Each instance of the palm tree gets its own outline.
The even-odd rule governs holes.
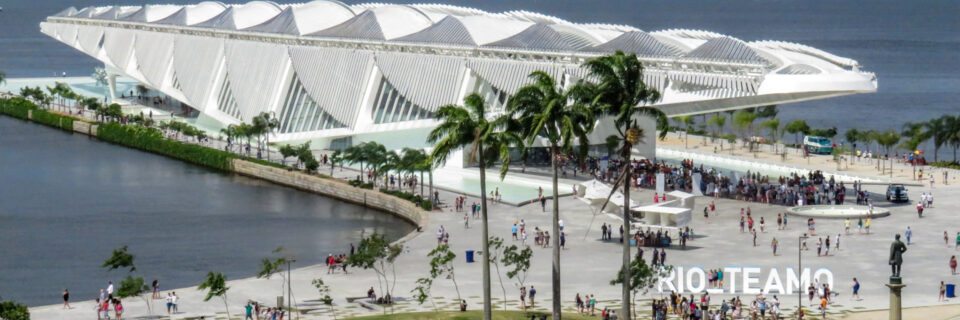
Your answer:
[[[943,118],[944,126],[946,127],[945,140],[953,149],[953,162],[957,162],[957,150],[960,145],[960,116],[945,115]]]
[[[795,139],[796,137],[795,143],[798,148],[801,148],[800,143],[800,135],[804,133],[804,135],[809,133],[810,129],[809,125],[803,120],[796,120],[787,124],[784,128],[785,132],[795,134]]]
[[[344,150],[344,155],[343,159],[351,164],[360,163],[360,181],[363,181],[363,177],[365,176],[364,164],[368,159],[362,144],[351,146]]]
[[[689,133],[690,128],[694,123],[693,117],[689,115],[684,115],[686,116],[680,116],[675,118],[679,121],[680,125],[681,123],[684,127],[684,139],[685,147],[686,149],[688,145]]]
[[[535,71],[530,76],[535,82],[522,88],[510,99],[508,109],[523,126],[522,132],[528,145],[539,137],[545,138],[549,146],[553,179],[553,267],[552,277],[553,305],[553,319],[560,319],[561,314],[560,251],[558,172],[557,156],[561,152],[571,152],[573,148],[573,139],[579,140],[581,156],[585,157],[589,145],[587,134],[592,131],[595,122],[592,110],[580,103],[574,103],[568,93],[562,90],[551,76],[541,71]]]
[[[596,112],[613,116],[615,127],[623,142],[621,151],[624,160],[629,161],[632,145],[639,143],[641,131],[636,123],[636,117],[645,116],[654,118],[657,122],[661,138],[665,137],[669,125],[666,115],[660,110],[649,105],[660,100],[660,93],[653,88],[647,86],[643,80],[643,66],[634,54],[627,55],[618,50],[615,54],[595,58],[583,63],[589,71],[589,79],[597,79],[597,82],[581,82],[574,91],[576,96],[589,102]],[[623,207],[624,234],[631,234],[630,227],[629,185],[632,180],[630,166],[626,164],[623,175],[624,200]],[[629,241],[625,241],[622,252],[623,260],[622,283],[630,284],[631,250]],[[623,285],[621,313],[626,319],[631,313],[631,291],[629,285]]]
[[[239,136],[239,132],[237,130],[237,126],[233,124],[229,125],[225,128],[221,128],[220,131],[223,135],[225,135],[230,142],[227,147],[227,151],[230,151],[229,148],[235,139]]]
[[[401,161],[409,172],[419,172],[420,176],[419,183],[421,196],[428,200],[430,197],[424,195],[424,188],[423,177],[424,171],[429,171],[429,166],[427,163],[429,160],[429,156],[424,151],[419,149],[405,148],[403,154]]]
[[[780,129],[780,123],[779,119],[773,118],[775,119],[770,119],[765,121],[760,124],[760,127],[768,130],[771,135],[772,141],[774,143],[775,153],[777,152],[776,146],[778,142],[782,135],[782,131]]]
[[[707,120],[707,124],[715,127],[716,129],[713,135],[713,140],[716,141],[725,126],[727,118],[723,114],[717,113],[718,114],[712,117]],[[722,139],[721,141],[721,151],[722,149]]]
[[[734,113],[733,118],[734,123],[737,127],[741,134],[745,145],[749,145],[749,151],[753,152],[753,143],[750,138],[753,133],[753,124],[757,117],[755,113],[743,110],[741,110]]]
[[[452,105],[441,106],[437,111],[435,115],[440,124],[428,134],[427,140],[435,145],[430,157],[436,165],[444,164],[450,154],[459,149],[464,149],[470,161],[475,160],[479,163],[482,231],[482,252],[489,252],[488,217],[488,208],[486,194],[486,168],[493,160],[498,153],[505,167],[509,161],[509,140],[511,132],[500,130],[505,127],[506,117],[502,116],[491,121],[487,119],[487,112],[484,100],[478,93],[472,93],[464,98],[464,106]],[[490,255],[484,253],[482,267],[483,299],[484,319],[488,320],[492,318],[490,275]],[[502,176],[506,171],[500,171]]]
[[[280,124],[279,120],[276,116],[274,112],[262,112],[257,116],[253,118],[254,125],[260,128],[260,132],[264,135],[265,139],[265,143],[267,147],[267,161],[271,160],[270,159],[269,137],[276,129]]]
[[[932,119],[922,124],[924,140],[933,138],[934,152],[934,162],[938,162],[938,156],[939,150],[943,145],[947,143],[951,136],[950,131],[948,119],[950,115],[944,117]]]

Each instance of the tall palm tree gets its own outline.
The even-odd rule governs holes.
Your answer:
[[[629,162],[632,145],[639,143],[639,129],[636,121],[639,116],[651,117],[656,120],[661,138],[665,137],[669,125],[666,115],[660,110],[649,105],[660,100],[661,95],[655,88],[649,87],[643,82],[643,66],[634,54],[627,55],[620,51],[613,54],[589,60],[582,65],[589,70],[589,79],[596,79],[596,82],[579,83],[573,94],[590,103],[596,112],[613,116],[615,127],[623,143],[621,153],[626,163],[623,174],[624,201],[623,208],[624,234],[631,234],[630,227],[629,185],[632,180]],[[624,241],[622,253],[623,261],[622,298],[621,315],[628,319],[631,312],[630,270],[631,253],[629,241]]]
[[[946,128],[945,139],[944,139],[953,149],[953,161],[957,163],[957,150],[960,145],[960,116],[943,115],[943,121]]]
[[[253,119],[254,125],[260,128],[260,132],[265,138],[265,143],[267,147],[267,161],[270,161],[269,137],[276,129],[280,124],[279,120],[276,116],[274,112],[262,112]]]
[[[734,123],[737,127],[742,135],[743,140],[745,145],[749,145],[749,151],[753,152],[753,143],[751,137],[753,133],[753,124],[757,117],[756,113],[750,112],[745,110],[741,110],[734,113],[733,118]]]
[[[760,124],[760,127],[767,129],[770,134],[773,141],[772,142],[774,145],[775,150],[775,154],[778,150],[776,149],[777,143],[781,138],[783,132],[780,127],[780,120],[775,118],[764,121]]]
[[[428,134],[427,140],[435,145],[430,157],[436,165],[442,165],[450,154],[459,149],[463,149],[470,161],[476,160],[479,166],[480,178],[481,215],[482,227],[482,252],[489,252],[488,217],[488,207],[486,195],[486,167],[494,161],[498,153],[505,167],[509,162],[509,144],[515,136],[511,132],[502,130],[506,125],[507,117],[503,116],[492,120],[487,118],[487,112],[484,100],[478,93],[472,93],[464,98],[464,106],[454,105],[441,106],[436,113],[436,119],[441,123]],[[490,255],[482,254],[484,320],[492,319],[490,271]],[[501,170],[501,177],[506,172]]]
[[[947,143],[950,137],[949,127],[947,121],[947,117],[935,118],[928,121],[922,124],[924,140],[929,139],[933,139],[934,151],[934,162],[938,161],[938,156],[939,150],[943,145]]]
[[[552,290],[553,294],[553,319],[560,319],[561,313],[560,249],[558,171],[557,157],[560,152],[570,152],[573,148],[573,139],[579,140],[580,152],[585,157],[589,145],[587,134],[593,130],[594,122],[593,111],[583,104],[573,102],[568,92],[558,88],[557,82],[545,72],[536,71],[529,75],[535,82],[522,88],[510,99],[508,110],[523,125],[522,132],[527,144],[532,144],[536,138],[540,137],[545,139],[549,146],[553,177],[552,181],[553,191],[553,216],[552,220],[553,248]]]
[[[719,113],[712,117],[707,120],[707,124],[715,127],[716,129],[713,135],[713,141],[716,141],[725,126],[727,118],[723,115]],[[722,144],[721,145],[722,150]]]

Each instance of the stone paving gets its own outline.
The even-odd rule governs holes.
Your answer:
[[[913,231],[913,237],[903,265],[905,289],[903,294],[905,307],[936,305],[938,282],[959,283],[958,277],[950,274],[947,264],[949,257],[960,252],[952,243],[960,229],[954,210],[960,206],[957,186],[937,186],[931,190],[936,194],[936,206],[925,211],[924,218],[917,218],[912,204],[893,205],[876,196],[874,202],[893,211],[892,216],[873,220],[871,234],[841,235],[841,249],[826,257],[816,256],[816,240],[807,241],[812,250],[802,252],[804,266],[830,268],[835,276],[835,288],[840,294],[829,308],[832,318],[839,318],[850,312],[887,308],[887,290],[883,285],[890,272],[885,260],[894,233],[903,233],[908,225]],[[667,264],[686,267],[699,266],[708,269],[729,266],[785,267],[797,265],[798,237],[806,229],[801,218],[791,218],[785,231],[775,228],[776,215],[785,207],[718,199],[718,214],[707,220],[695,209],[692,225],[697,236],[684,250],[674,247],[667,251]],[[593,209],[578,199],[566,197],[560,200],[568,247],[562,251],[563,304],[566,311],[573,312],[574,294],[596,294],[599,309],[619,306],[620,287],[609,285],[619,267],[621,248],[616,240],[607,242],[600,240],[600,223],[619,225],[618,218],[607,214],[595,215]],[[451,234],[450,245],[457,256],[455,269],[460,298],[467,300],[471,310],[481,307],[480,263],[465,263],[464,250],[480,250],[479,220],[470,220],[469,229],[463,226],[463,213],[454,213],[448,205],[431,214],[429,227],[404,243],[404,252],[396,261],[397,279],[394,295],[397,302],[389,312],[427,311],[435,309],[432,303],[420,305],[412,301],[410,292],[416,279],[427,275],[428,265],[426,255],[436,244],[435,231],[442,225]],[[316,301],[317,293],[310,284],[311,279],[322,278],[331,286],[337,318],[377,314],[384,311],[346,302],[346,298],[363,296],[369,287],[379,288],[373,271],[348,269],[349,273],[326,274],[326,266],[308,266],[293,270],[292,279],[295,302],[309,320],[333,318],[326,307]],[[504,238],[507,245],[520,243],[510,239],[510,227],[515,220],[523,219],[530,230],[537,226],[549,227],[550,201],[545,214],[538,206],[516,207],[504,204],[490,204],[490,235]],[[269,279],[248,278],[230,281],[228,299],[231,314],[238,315],[246,301],[255,300],[271,305],[281,293],[280,277]],[[192,287],[175,289],[181,298],[180,313],[168,317],[174,319],[200,317],[225,318],[223,302],[216,298],[204,303],[204,293]],[[524,284],[538,288],[536,310],[547,311],[550,305],[550,273],[551,249],[535,247],[531,272]],[[74,302],[73,309],[63,311],[59,305],[31,308],[32,315],[38,319],[88,319],[94,317],[92,301]],[[519,283],[507,278],[501,267],[500,277],[494,274],[492,286],[493,303],[499,308],[518,309]],[[739,208],[749,206],[758,221],[760,216],[767,220],[767,231],[759,234],[754,248],[750,234],[738,232]],[[433,289],[435,307],[444,310],[455,310],[458,293],[450,280],[437,279]],[[842,233],[842,220],[817,219],[817,236]],[[142,299],[128,299],[125,303],[127,317],[140,317],[150,315]],[[850,300],[850,283],[857,276],[862,286],[860,300]],[[633,197],[642,203],[650,202],[652,190],[634,190]],[[784,310],[796,308],[797,296],[779,297]],[[916,200],[921,192],[931,192],[930,186],[909,188],[911,198]],[[780,241],[780,253],[774,256],[769,245],[774,236]],[[154,311],[166,318],[162,300],[153,300]],[[336,177],[354,177],[356,171],[335,169]],[[457,194],[441,191],[441,200],[449,205]],[[648,300],[640,303],[641,318],[648,318]],[[699,197],[696,208],[702,209],[712,198]],[[873,194],[881,194],[884,186],[867,186]],[[723,298],[728,299],[734,295],[713,295],[714,306]],[[652,291],[639,298],[645,300],[662,295]],[[943,244],[943,231],[950,233],[950,245]],[[753,299],[749,296],[740,296],[747,304]],[[766,279],[766,270],[758,278]],[[469,197],[468,203],[480,200]],[[946,303],[957,303],[954,297]]]

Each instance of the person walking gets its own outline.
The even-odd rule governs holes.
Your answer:
[[[853,281],[851,300],[855,298],[857,299],[857,301],[861,300],[860,296],[859,295],[860,284],[857,279],[854,276]]]
[[[72,309],[69,304],[69,294],[68,289],[64,289],[62,293],[62,297],[64,302],[62,310],[63,309]]]
[[[911,243],[912,231],[909,225],[906,230],[905,233],[907,245],[910,245]]]
[[[777,254],[777,250],[778,242],[776,238],[774,237],[771,243],[772,249],[773,251],[773,255],[776,256]]]
[[[156,279],[152,281],[152,299],[160,299],[161,297],[159,291],[159,281]]]

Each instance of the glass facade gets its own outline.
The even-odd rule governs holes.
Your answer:
[[[386,78],[382,78],[377,93],[371,116],[375,124],[390,123],[434,118],[434,113],[426,110],[406,99]]]
[[[347,126],[336,120],[312,99],[306,91],[302,83],[294,76],[293,80],[287,91],[281,111],[280,116],[281,121],[279,133],[290,133],[316,131],[339,128],[344,128]]]

